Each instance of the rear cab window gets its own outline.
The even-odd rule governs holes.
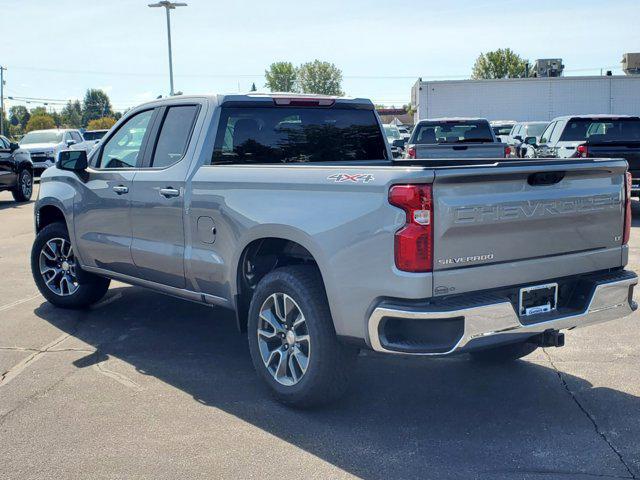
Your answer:
[[[229,164],[270,164],[378,160],[387,159],[386,143],[373,109],[342,108],[337,105],[330,107],[274,106],[222,106],[220,120],[211,165]]]
[[[435,121],[430,121],[422,122],[417,126],[411,143],[420,144],[429,144],[468,143],[479,143],[494,142],[490,125],[487,121],[479,120],[451,120]]]

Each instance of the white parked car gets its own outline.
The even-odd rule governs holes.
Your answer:
[[[391,150],[394,158],[397,158],[403,155],[404,150],[404,146],[407,140],[402,137],[398,128],[395,124],[383,124],[384,131],[387,141],[391,147]]]
[[[54,165],[59,152],[66,149],[78,149],[90,151],[89,144],[85,142],[79,130],[73,129],[52,129],[48,130],[35,130],[27,133],[19,142],[21,148],[29,152],[31,156],[34,171],[40,172]]]

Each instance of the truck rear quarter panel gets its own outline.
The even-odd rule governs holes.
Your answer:
[[[396,183],[424,183],[433,181],[433,173],[425,172],[422,168],[289,165],[232,166],[201,166],[192,179],[192,194],[188,225],[193,241],[187,257],[193,281],[203,292],[223,298],[232,298],[237,292],[236,278],[241,255],[247,245],[259,238],[283,238],[300,244],[312,254],[318,264],[326,288],[337,334],[348,337],[366,338],[366,320],[375,300],[381,297],[424,298],[432,295],[431,274],[411,274],[398,271],[394,263],[394,234],[405,222],[405,212],[390,205],[387,200],[389,185]],[[211,218],[216,228],[215,243],[205,243],[197,224],[204,218]]]

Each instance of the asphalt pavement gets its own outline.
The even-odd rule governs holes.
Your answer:
[[[539,349],[522,361],[500,366],[477,365],[464,356],[435,360],[361,354],[348,396],[336,404],[314,411],[295,411],[273,401],[257,380],[250,361],[246,339],[236,332],[232,314],[115,282],[104,300],[87,311],[66,311],[52,307],[39,295],[31,277],[28,258],[33,238],[33,203],[17,205],[6,191],[0,197],[0,479],[204,478],[223,479],[432,478],[549,479],[640,478],[640,328],[638,312],[623,320],[566,333],[566,347]],[[640,204],[634,202],[630,269],[640,270]]]

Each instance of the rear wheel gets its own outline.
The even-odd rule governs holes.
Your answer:
[[[66,227],[63,223],[53,223],[43,228],[37,235],[32,249],[31,258],[32,275],[41,294],[51,303],[59,307],[68,308],[80,308],[93,304],[102,298],[108,289],[111,280],[82,271],[77,263],[73,248]]]
[[[20,202],[26,202],[30,200],[32,195],[33,189],[33,175],[28,169],[24,169],[19,172],[18,179],[18,185],[12,190],[12,194],[15,201]]]
[[[321,278],[317,270],[308,266],[291,266],[278,269],[266,275],[258,284],[250,305],[248,321],[248,335],[250,351],[256,371],[278,400],[289,405],[299,407],[309,407],[333,401],[345,392],[357,352],[338,342]]]
[[[517,343],[471,352],[470,355],[473,360],[490,363],[498,363],[514,361],[530,354],[537,349],[539,345],[531,342],[520,342],[522,343]]]

